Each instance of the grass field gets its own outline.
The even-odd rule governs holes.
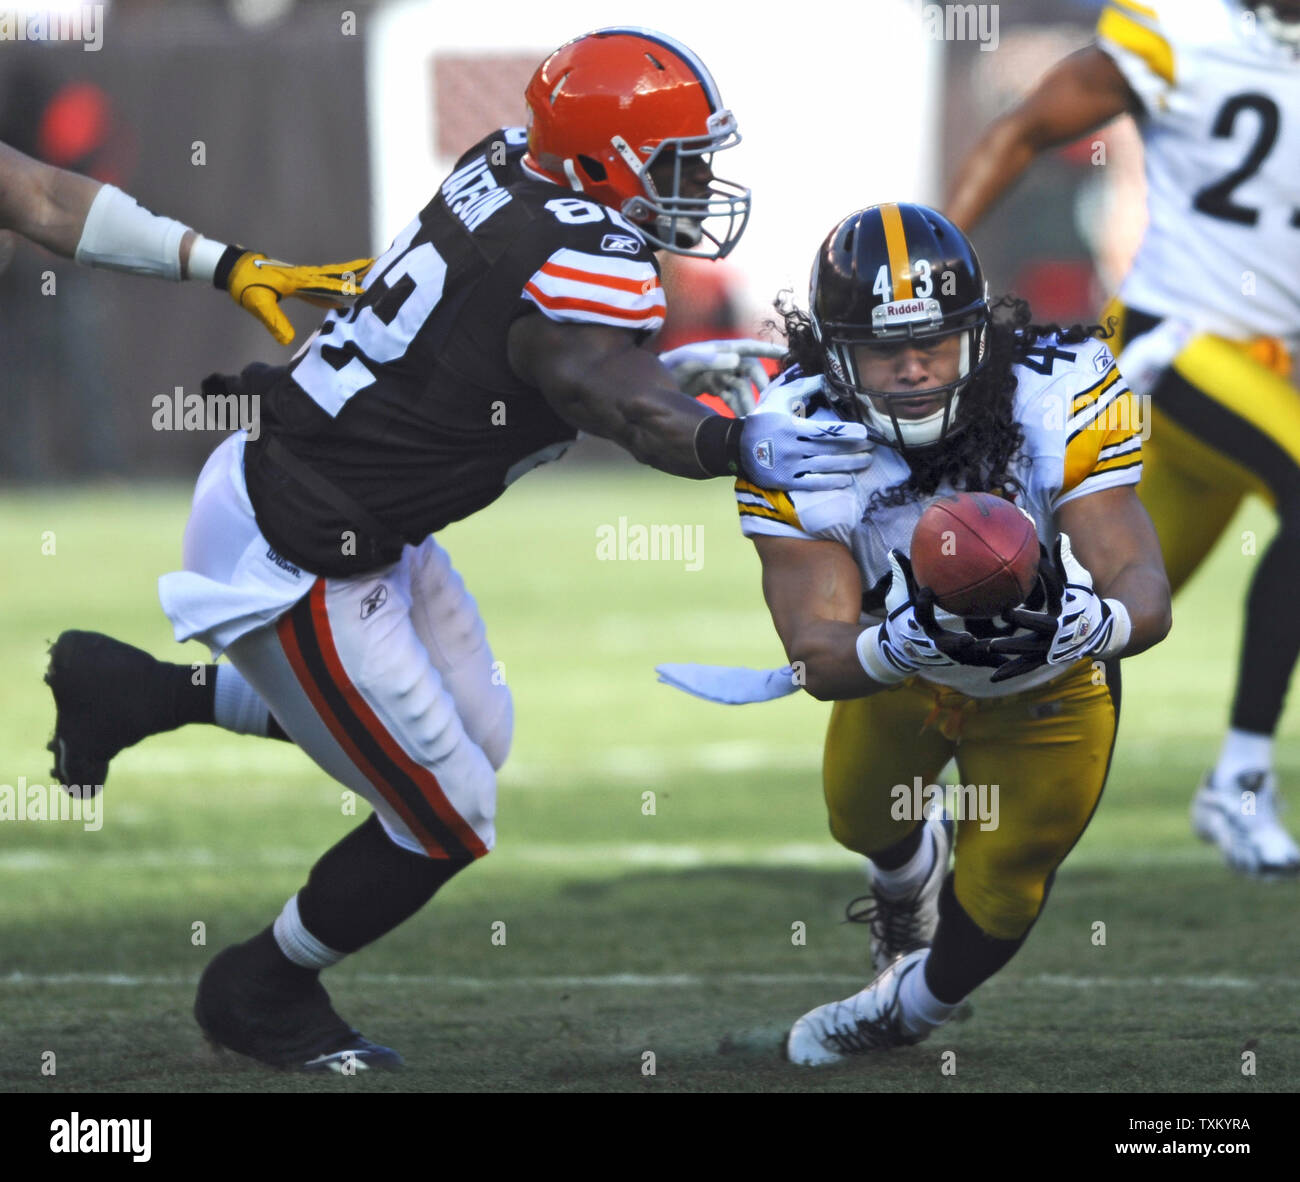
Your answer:
[[[815,1074],[777,1059],[778,1036],[806,1008],[857,990],[866,980],[866,931],[839,922],[845,900],[864,889],[856,860],[827,837],[818,768],[826,707],[804,697],[740,709],[708,706],[656,684],[651,667],[661,659],[777,665],[782,659],[761,598],[753,549],[739,535],[728,491],[633,470],[603,475],[558,469],[533,475],[477,520],[449,530],[443,539],[478,600],[517,704],[515,749],[500,778],[499,850],[453,882],[413,921],[325,976],[340,1012],[371,1037],[401,1049],[411,1066],[399,1075],[308,1081],[209,1053],[190,1017],[194,980],[210,954],[268,923],[320,853],[357,822],[341,814],[338,791],[293,747],[197,727],[150,739],[114,762],[99,832],[68,822],[0,823],[0,1047],[8,1091],[432,1090],[829,1091],[1292,1091],[1300,1087],[1300,983],[1296,974],[1297,884],[1263,885],[1233,877],[1188,832],[1187,805],[1226,719],[1243,593],[1254,558],[1242,554],[1241,530],[1267,536],[1269,515],[1251,505],[1176,607],[1172,639],[1125,667],[1124,714],[1110,785],[1093,825],[1059,875],[1050,906],[1018,958],[975,996],[975,1016],[917,1047]],[[103,488],[0,496],[0,543],[7,558],[0,599],[0,784],[47,783],[52,707],[42,682],[46,643],[67,626],[103,630],[173,660],[204,660],[199,646],[176,647],[156,602],[156,575],[177,567],[188,489]],[[597,529],[620,519],[702,527],[701,569],[678,562],[597,561]],[[1292,708],[1284,722],[1279,766],[1292,798],[1300,792],[1299,718]],[[1256,1075],[1242,1075],[1245,1049],[1256,1052]],[[1092,944],[1094,922],[1106,923],[1106,945]],[[206,925],[206,947],[191,943],[195,922]],[[806,923],[806,945],[791,942],[794,923]]]

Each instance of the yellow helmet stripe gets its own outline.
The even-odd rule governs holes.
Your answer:
[[[891,274],[892,296],[894,300],[909,300],[913,298],[913,286],[910,271],[910,260],[902,218],[897,202],[880,206]]]

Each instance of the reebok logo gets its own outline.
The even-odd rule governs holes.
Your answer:
[[[360,616],[362,620],[367,619],[386,603],[388,596],[388,592],[385,584],[380,584],[363,598],[360,609]]]
[[[629,236],[614,234],[606,234],[602,240],[600,250],[608,252],[634,254],[638,253],[640,246],[639,240]]]

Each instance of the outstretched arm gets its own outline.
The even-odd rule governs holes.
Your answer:
[[[1153,646],[1167,635],[1172,625],[1171,594],[1158,537],[1133,484],[1084,495],[1062,506],[1058,513],[1058,527],[1071,538],[1074,555],[1091,575],[1097,596],[1121,602],[1128,613],[1131,629],[1126,645],[1114,656],[1130,656]]]
[[[760,411],[739,419],[716,415],[682,392],[657,355],[637,343],[633,331],[594,324],[555,321],[539,313],[516,319],[508,338],[508,362],[518,379],[539,390],[557,414],[574,427],[618,443],[640,461],[671,474],[692,478],[744,475],[771,488],[816,490],[846,486],[852,472],[866,468],[872,459],[864,427],[849,423],[824,424],[778,412]]]
[[[861,576],[850,552],[839,542],[759,535],[753,538],[762,565],[764,594],[776,629],[792,665],[802,670],[806,692],[821,700],[864,697],[888,687],[868,676],[857,654],[857,642],[864,629],[860,621],[862,606]]]
[[[214,284],[257,318],[282,345],[293,339],[294,329],[277,304],[282,297],[292,295],[329,307],[347,303],[360,292],[359,281],[371,263],[367,258],[327,267],[294,267],[238,247],[207,239],[177,221],[150,213],[118,188],[42,163],[0,142],[0,230],[10,230],[58,254],[91,266],[176,280],[193,279]]]
[[[1038,154],[1073,141],[1127,112],[1136,114],[1142,106],[1112,58],[1096,45],[1080,50],[1057,64],[1022,103],[995,121],[960,165],[944,211],[963,230],[968,232],[1015,182]]]

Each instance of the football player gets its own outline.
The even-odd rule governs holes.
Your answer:
[[[1192,804],[1193,831],[1220,848],[1231,868],[1254,876],[1300,874],[1300,849],[1278,820],[1273,752],[1274,736],[1300,649],[1300,621],[1291,604],[1300,570],[1300,403],[1291,354],[1300,333],[1300,43],[1300,0],[1255,4],[1226,0],[1110,0],[1100,18],[1096,43],[1056,65],[1026,100],[992,126],[959,170],[946,211],[964,229],[973,226],[1039,153],[1073,140],[1127,112],[1136,117],[1144,145],[1148,195],[1148,228],[1135,262],[1110,310],[1119,327],[1113,346],[1137,394],[1150,394],[1153,411],[1141,496],[1156,525],[1175,592],[1189,579],[1231,521],[1245,493],[1256,493],[1277,510],[1278,532],[1257,565],[1246,601],[1244,634],[1229,731]]]
[[[161,579],[160,596],[179,640],[199,638],[231,659],[208,686],[189,685],[169,666],[133,668],[115,641],[85,633],[64,634],[53,650],[49,677],[59,709],[54,747],[60,780],[100,770],[116,744],[184,721],[208,721],[287,734],[331,776],[372,803],[374,815],[325,854],[270,927],[213,958],[199,984],[194,1015],[211,1041],[275,1066],[312,1070],[397,1064],[397,1053],[365,1040],[334,1012],[318,974],[413,915],[455,873],[493,848],[496,776],[512,740],[512,697],[498,676],[475,604],[433,534],[489,505],[526,471],[561,454],[582,430],[614,440],[643,462],[692,479],[761,471],[772,488],[836,488],[871,461],[865,427],[812,424],[779,411],[734,418],[712,413],[684,394],[646,342],[663,321],[664,299],[654,251],[722,258],[737,244],[749,213],[749,190],[713,177],[712,155],[740,142],[736,123],[703,63],[679,41],[641,28],[608,28],[572,40],[542,62],[526,89],[529,126],[497,130],[466,151],[429,203],[373,265],[366,292],[348,312],[331,313],[289,369],[252,367],[224,383],[261,396],[261,437],[232,436],[215,450],[199,478],[184,541],[184,570]]]
[[[294,266],[236,246],[205,238],[177,221],[151,213],[117,187],[42,163],[0,142],[0,260],[10,254],[12,233],[85,265],[178,281],[188,279],[213,283],[259,320],[281,345],[290,343],[295,331],[278,304],[284,296],[294,296],[325,307],[346,305],[360,290],[359,283],[372,261],[367,259],[320,267]]]
[[[1043,908],[1057,868],[1080,837],[1100,800],[1116,732],[1120,700],[1119,660],[1156,644],[1170,628],[1169,590],[1152,524],[1136,494],[1143,451],[1130,393],[1108,349],[1085,330],[1034,326],[1024,301],[1002,300],[990,308],[979,260],[962,231],[932,208],[899,203],[873,206],[848,216],[828,235],[813,265],[809,312],[786,310],[790,367],[762,399],[817,423],[863,423],[876,443],[873,464],[842,490],[782,492],[747,477],[735,483],[742,529],[755,542],[774,625],[806,691],[833,704],[824,753],[824,790],[833,837],[872,862],[872,902],[849,917],[870,921],[875,981],[851,998],[817,1007],[794,1023],[784,1046],[793,1063],[819,1065],[923,1039],[1016,954]],[[913,580],[908,554],[913,531],[929,498],[958,490],[997,492],[1031,516],[1042,548],[1038,587],[1026,602],[997,621],[954,618]],[[963,782],[999,793],[996,821],[958,814],[952,873],[953,824],[921,792],[954,756]]]

